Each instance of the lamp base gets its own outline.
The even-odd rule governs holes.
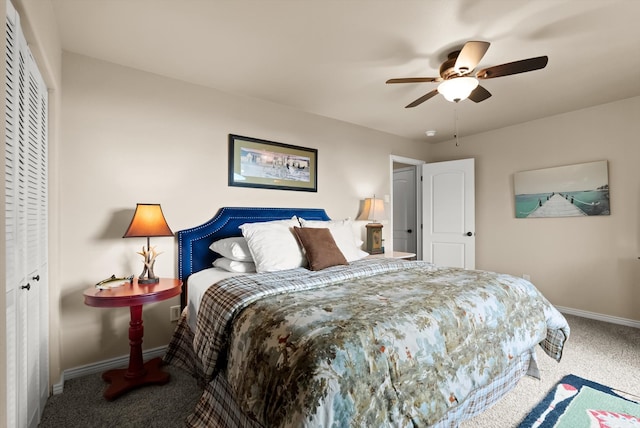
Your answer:
[[[160,278],[157,277],[153,278],[141,278],[139,277],[137,282],[139,283],[137,284],[154,284],[159,283]]]
[[[384,252],[382,245],[382,231],[383,225],[379,223],[366,223],[367,234],[367,238],[365,251],[371,254],[380,254]]]

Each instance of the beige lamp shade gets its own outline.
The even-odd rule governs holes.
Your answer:
[[[384,203],[382,199],[376,199],[374,194],[374,198],[369,198],[365,199],[362,211],[356,220],[368,220],[374,222],[374,223],[381,220],[386,219],[384,207]]]
[[[174,236],[166,221],[161,208],[160,204],[137,204],[136,210],[129,226],[123,237],[146,237],[169,236]]]

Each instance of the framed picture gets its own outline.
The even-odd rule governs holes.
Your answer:
[[[607,160],[543,169],[520,172],[514,174],[514,186],[516,218],[591,216],[610,215],[610,207]]]
[[[262,188],[317,192],[317,150],[313,149],[231,134],[229,134],[229,171],[228,180],[229,186]]]

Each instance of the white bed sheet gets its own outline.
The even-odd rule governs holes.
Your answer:
[[[219,268],[212,267],[195,273],[189,276],[188,281],[188,294],[187,309],[188,307],[187,319],[191,332],[196,330],[197,313],[203,296],[209,287],[217,282],[230,277],[238,275],[246,275],[246,273],[239,273],[229,272]]]

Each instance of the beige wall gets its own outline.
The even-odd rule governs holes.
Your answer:
[[[136,202],[160,203],[173,232],[205,222],[222,206],[260,206],[323,207],[332,218],[356,217],[360,200],[371,194],[389,194],[389,155],[424,158],[425,146],[400,138],[337,121],[302,113],[260,101],[238,97],[77,55],[64,53],[63,58],[62,128],[59,167],[60,175],[60,303],[61,367],[65,369],[128,353],[127,329],[129,314],[128,309],[101,309],[84,306],[82,291],[109,275],[139,274],[142,259],[136,253],[144,243],[144,239],[122,239]],[[318,193],[227,187],[227,148],[229,132],[237,134],[318,149]],[[175,325],[168,322],[169,306],[178,304],[178,298],[145,307],[143,312],[145,327],[144,349],[166,345]],[[155,238],[151,242],[164,252],[157,260],[156,273],[161,276],[176,276],[176,254],[172,238]]]
[[[640,321],[640,158],[640,119],[640,96],[630,99],[586,109],[460,139],[460,148],[451,141],[430,146],[429,161],[435,161],[474,157],[476,161],[476,268],[520,275],[529,274],[533,282],[554,305],[631,320]],[[513,174],[520,171],[566,165],[598,160],[608,160],[611,209],[611,215],[581,218],[516,219],[514,215]]]

